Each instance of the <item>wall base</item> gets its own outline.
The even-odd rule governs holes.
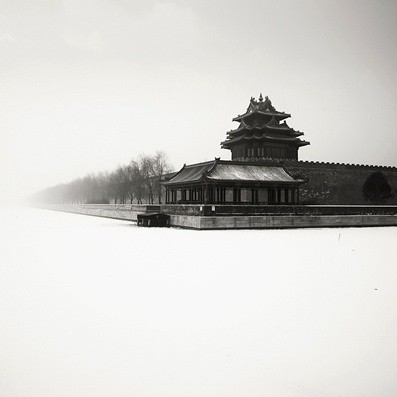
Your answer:
[[[363,214],[347,214],[342,212],[347,210],[352,211],[362,207],[353,208],[341,206],[340,209],[336,206],[330,207],[324,207],[304,207],[305,211],[311,210],[308,214],[276,214],[272,213],[259,215],[220,215],[214,216],[199,214],[195,215],[187,214],[170,214],[170,226],[184,228],[203,230],[220,229],[256,229],[289,228],[313,228],[336,227],[352,227],[397,226],[397,208],[387,207],[373,207],[373,214],[368,213],[370,208],[366,206]],[[148,214],[158,212],[161,208],[157,205],[111,205],[64,204],[60,205],[49,205],[42,208],[53,210],[124,220],[136,222],[138,214]],[[331,209],[334,214],[332,215],[315,213],[321,209],[324,213]],[[203,213],[202,206],[195,206]],[[161,207],[163,213],[168,213]],[[271,207],[267,208],[272,211]],[[291,207],[291,209],[299,207]]]
[[[393,226],[397,226],[397,215],[347,215],[317,216],[215,216],[217,217],[204,216],[170,215],[170,225],[174,227],[178,227],[205,230],[216,229],[261,229],[284,228],[313,228],[336,227],[356,227]]]

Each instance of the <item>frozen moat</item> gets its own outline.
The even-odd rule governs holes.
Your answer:
[[[397,228],[197,231],[190,230],[137,228],[128,222],[33,209],[1,208],[0,213],[0,349],[0,396],[282,396],[396,396],[397,390]]]

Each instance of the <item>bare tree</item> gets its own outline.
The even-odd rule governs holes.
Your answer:
[[[121,205],[125,203],[125,199],[127,195],[127,183],[125,171],[124,171],[122,166],[119,166],[116,170],[111,173],[109,178],[110,188],[111,194],[113,195],[116,205],[118,201]]]
[[[145,195],[145,183],[144,178],[141,171],[139,163],[133,160],[132,160],[129,165],[129,169],[128,167],[130,178],[130,189],[133,194],[134,194],[138,204],[142,204],[142,200],[144,195]]]
[[[147,189],[148,199],[148,203],[153,205],[154,201],[154,195],[153,190],[154,192],[153,179],[153,158],[150,156],[146,155],[142,155],[139,162],[139,168],[145,185]]]
[[[170,164],[167,155],[162,151],[157,151],[152,158],[152,174],[154,179],[154,183],[157,189],[158,199],[159,204],[163,203],[162,202],[162,192],[161,179],[163,175],[172,172],[174,168]]]
[[[128,165],[120,165],[114,172],[91,173],[82,178],[77,178],[68,183],[50,187],[34,194],[31,198],[32,202],[39,203],[109,203],[110,198],[114,197],[115,203],[126,203],[127,198],[131,204],[135,199],[138,204],[142,204],[144,197],[147,197],[147,201],[150,205],[154,203],[154,197],[156,192],[160,204],[162,195],[161,188],[161,176],[172,171],[165,152],[157,151],[154,156],[146,155],[141,155],[139,161],[132,160]]]

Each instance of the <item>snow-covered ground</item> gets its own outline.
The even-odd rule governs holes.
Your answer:
[[[137,228],[128,222],[32,209],[3,208],[0,213],[0,396],[226,396],[344,396],[397,396],[397,228],[212,231]]]

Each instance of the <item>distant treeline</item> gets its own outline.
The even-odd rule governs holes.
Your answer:
[[[162,202],[162,191],[160,181],[164,175],[173,171],[165,153],[158,150],[153,156],[149,155],[143,155],[137,160],[131,160],[129,164],[120,166],[112,172],[91,173],[82,178],[75,179],[68,183],[50,187],[38,192],[31,197],[31,202],[35,204],[82,203],[93,204],[124,203],[136,203],[140,204],[144,203],[153,204],[155,201]]]

